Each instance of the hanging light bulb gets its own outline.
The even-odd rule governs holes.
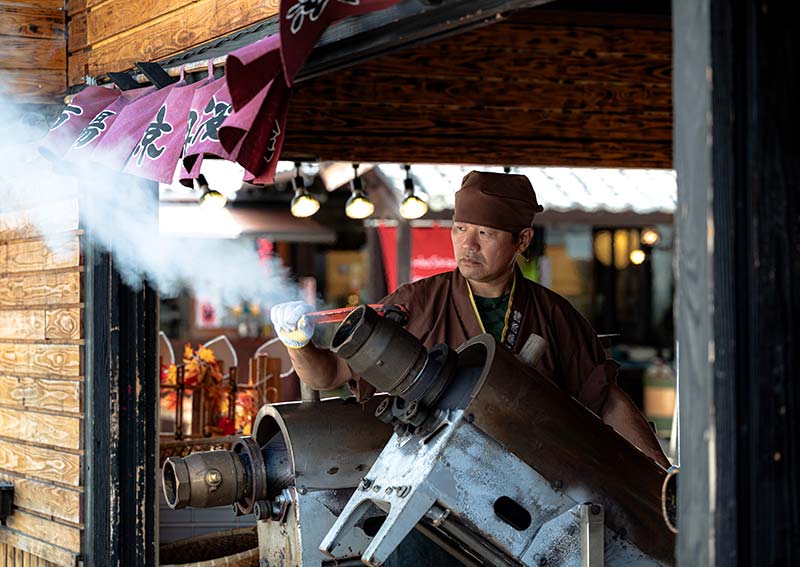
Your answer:
[[[296,174],[293,183],[295,191],[295,195],[291,201],[290,209],[293,216],[301,218],[309,217],[315,214],[320,208],[320,203],[316,198],[309,194],[305,186],[305,182],[300,170],[301,162],[295,162]]]
[[[657,230],[651,228],[647,228],[642,232],[641,237],[641,242],[646,245],[651,247],[655,245],[660,239],[660,235]]]
[[[363,219],[369,217],[374,211],[374,205],[364,192],[362,182],[358,173],[359,164],[353,164],[354,174],[354,178],[352,182],[352,194],[348,199],[345,206],[345,212],[348,217],[354,219]]]
[[[415,195],[413,181],[410,176],[410,165],[406,164],[404,168],[406,172],[406,177],[404,181],[404,199],[399,208],[401,216],[406,219],[416,219],[421,217],[426,214],[428,210],[428,206],[426,202]]]
[[[635,265],[640,265],[646,260],[646,255],[644,251],[640,249],[635,249],[630,252],[629,258],[631,262]]]
[[[227,198],[220,192],[210,188],[204,175],[200,174],[197,179],[198,187],[202,192],[200,199],[200,205],[205,208],[211,208],[220,209],[225,207],[227,203]]]

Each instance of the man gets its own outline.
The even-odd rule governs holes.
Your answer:
[[[451,273],[441,274],[402,286],[381,303],[405,305],[411,315],[406,328],[429,348],[442,342],[455,349],[468,339],[484,332],[491,333],[501,344],[519,354],[525,345],[537,345],[541,354],[534,363],[535,368],[599,416],[633,444],[666,469],[670,466],[652,430],[639,410],[614,382],[618,364],[607,358],[594,330],[566,299],[536,283],[525,279],[516,266],[517,256],[526,251],[533,238],[533,218],[542,209],[526,176],[472,171],[463,179],[461,188],[456,194],[452,241],[458,268]],[[294,368],[301,380],[316,389],[332,389],[347,383],[359,395],[372,393],[352,373],[346,363],[327,350],[319,349],[310,342],[314,328],[302,315],[314,309],[301,301],[275,306],[270,316],[278,335],[288,347]]]

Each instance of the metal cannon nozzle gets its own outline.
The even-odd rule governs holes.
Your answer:
[[[250,437],[241,437],[230,451],[223,450],[194,453],[185,457],[170,457],[164,463],[162,474],[164,496],[169,507],[175,509],[188,507],[204,508],[235,504],[239,514],[251,513],[256,502],[278,493],[290,484],[292,475],[284,441],[278,434],[262,448]]]
[[[245,491],[245,468],[239,456],[230,451],[219,450],[193,454],[186,457],[170,457],[165,461],[162,474],[164,493],[168,505],[174,510],[189,506],[202,508],[229,505],[241,499]]]

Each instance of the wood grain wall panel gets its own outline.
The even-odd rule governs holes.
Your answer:
[[[21,103],[56,103],[66,90],[66,43],[64,3],[51,0],[27,0],[23,2],[0,1],[0,69],[3,75],[3,87],[11,101]]]
[[[91,48],[89,56],[89,74],[95,75],[132,68],[135,61],[151,61],[161,59],[267,18],[277,13],[278,0],[263,1],[259,0],[198,0],[133,28],[112,35],[96,43],[95,38],[105,36],[104,28],[116,25],[114,11],[130,9],[125,2],[107,2],[97,7],[89,7],[87,23],[88,37]],[[137,5],[131,2],[130,7],[135,9]],[[151,2],[156,10],[158,2]]]
[[[85,83],[85,78],[88,74],[88,69],[89,51],[85,49],[68,55],[67,84],[72,86]]]
[[[65,24],[63,14],[57,11],[28,6],[24,4],[19,5],[0,3],[0,12],[2,16],[0,20],[0,35],[42,39],[51,39],[65,35]]]
[[[81,469],[79,456],[65,451],[22,444],[18,442],[0,438],[0,469],[29,478],[55,482],[64,485],[75,487],[79,487]]]
[[[9,273],[48,270],[77,267],[80,262],[79,238],[77,235],[60,237],[57,241],[47,243],[41,240],[10,242],[6,246],[6,255],[5,270]]]
[[[63,413],[80,413],[82,409],[81,402],[82,382],[75,380],[46,379],[0,375],[0,405],[30,409],[40,409]]]
[[[0,413],[0,435],[6,438],[75,450],[80,449],[81,445],[80,433],[80,418],[38,413],[31,410],[13,410],[9,408],[1,408]]]
[[[114,36],[120,35],[141,25],[151,23],[161,17],[177,10],[192,3],[192,0],[173,0],[169,1],[157,0],[143,0],[136,3],[132,3],[125,0],[110,0],[96,1],[90,0],[87,5],[91,12],[90,25],[88,29],[88,38],[92,45]]]
[[[59,547],[75,552],[80,552],[80,528],[54,521],[17,509],[7,520],[8,527],[22,533],[37,534],[40,539]]]
[[[67,46],[69,54],[82,50],[88,46],[87,29],[87,15],[85,10],[70,17],[68,25],[68,31]]]
[[[86,11],[87,7],[87,0],[66,0],[66,9],[67,17],[71,17],[80,12]]]
[[[6,211],[0,213],[0,241],[4,240],[34,238],[38,236],[38,230],[32,218],[30,211],[22,210]],[[48,220],[48,229],[52,233],[73,231],[79,229],[78,203],[76,199],[69,199],[62,202],[55,203],[60,215],[53,215]]]
[[[78,270],[69,272],[47,273],[37,273],[21,275],[10,275],[0,278],[0,307],[23,307],[60,305],[80,303],[80,292],[81,274]]]
[[[55,375],[78,377],[81,372],[81,347],[76,345],[11,344],[0,344],[0,373],[15,375],[51,377]]]
[[[66,74],[55,74],[50,70],[28,69],[17,70],[13,69],[2,69],[4,86],[15,102],[20,103],[51,104],[57,103],[66,91]]]
[[[14,481],[15,487],[14,512],[0,529],[0,542],[20,567],[31,565],[75,567],[81,553],[83,493],[82,481],[83,427],[82,329],[80,236],[76,201],[66,200],[56,223],[48,226],[61,234],[48,240],[50,246],[38,235],[30,210],[5,211],[0,214],[0,478]]]
[[[68,550],[53,545],[33,537],[10,530],[0,530],[0,551],[11,549],[14,556],[13,562],[7,567],[76,567],[79,555]]]
[[[42,482],[0,472],[0,479],[15,483],[15,505],[21,508],[58,519],[77,524],[82,523],[81,512],[81,504],[82,492],[65,488]]]
[[[62,339],[76,340],[82,338],[82,321],[80,308],[63,308],[61,309],[51,309],[46,311],[45,316],[45,339],[55,341]]]
[[[46,327],[46,313],[44,309],[39,310],[0,310],[0,340],[13,339],[33,339],[44,340]]]
[[[6,6],[21,6],[56,11],[63,11],[65,6],[65,0],[3,0],[0,3]]]
[[[14,547],[8,543],[3,542],[7,540],[0,534],[0,564],[3,567],[56,567],[58,563],[52,563],[25,550]],[[13,559],[9,554],[13,554]],[[14,536],[10,536],[12,539]],[[1,561],[7,561],[4,563]]]
[[[42,39],[10,36],[4,37],[0,43],[0,69],[39,69],[52,70],[54,75],[66,71],[66,60],[65,43],[63,39]]]

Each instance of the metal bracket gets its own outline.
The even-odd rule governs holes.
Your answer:
[[[109,77],[120,89],[124,91],[129,90],[140,87],[139,83],[134,80],[129,74],[122,72],[111,72],[107,73]]]
[[[135,65],[147,78],[156,88],[160,89],[169,85],[177,81],[178,79],[170,76],[159,63],[145,62],[136,62]]]
[[[605,533],[604,518],[604,510],[602,506],[597,504],[587,503],[580,506],[580,528],[581,550],[581,567],[604,567],[605,563],[604,552]]]

